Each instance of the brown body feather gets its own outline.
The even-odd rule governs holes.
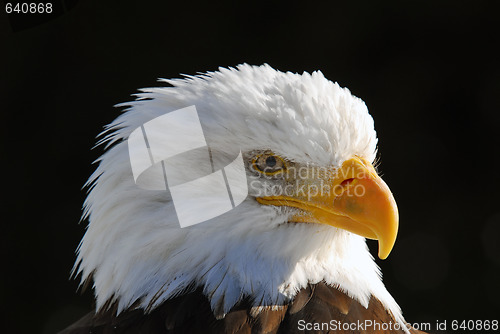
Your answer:
[[[309,330],[301,329],[299,321],[307,323],[330,324],[332,320],[338,324],[355,323],[371,320],[380,324],[384,323],[395,322],[392,317],[378,300],[372,297],[369,304],[368,308],[364,308],[361,304],[335,288],[323,283],[318,283],[301,290],[290,304],[275,308],[266,307],[259,311],[251,308],[249,301],[242,302],[236,306],[222,319],[216,319],[211,310],[208,299],[198,290],[167,301],[149,314],[144,314],[143,310],[135,310],[124,312],[117,316],[111,311],[97,315],[90,313],[58,334],[83,334],[158,333],[173,334],[204,333],[209,334],[214,333],[248,334],[263,333],[276,334],[317,333],[405,333],[401,330],[385,331],[381,330],[375,331],[373,327],[358,328],[354,330]],[[425,333],[411,328],[410,332],[416,334]]]

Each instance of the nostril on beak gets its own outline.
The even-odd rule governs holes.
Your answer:
[[[347,179],[341,182],[341,186],[343,187],[348,186],[353,180],[354,182],[354,178],[350,178],[348,179]]]

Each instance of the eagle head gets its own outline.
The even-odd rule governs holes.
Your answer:
[[[166,87],[142,89],[135,101],[123,104],[125,112],[109,125],[101,142],[107,143],[106,151],[98,161],[98,167],[88,181],[89,193],[84,206],[84,218],[88,218],[88,228],[78,249],[75,273],[81,274],[82,281],[93,280],[98,310],[115,303],[119,312],[132,308],[143,308],[147,313],[167,300],[196,288],[201,288],[217,318],[222,317],[242,299],[249,297],[254,307],[278,307],[289,301],[305,286],[323,281],[338,288],[365,306],[374,295],[399,321],[403,321],[399,307],[382,284],[380,272],[366,246],[365,238],[379,240],[379,258],[388,257],[395,241],[398,225],[398,214],[393,196],[372,165],[376,156],[377,139],[373,121],[364,102],[337,84],[326,79],[321,72],[297,74],[280,72],[267,65],[251,66],[245,65],[180,79],[162,80]],[[144,178],[147,184],[165,184],[165,177],[170,189],[141,188],[134,176],[131,160],[130,137],[158,118],[194,106],[207,146],[176,155],[162,162],[164,173],[152,173]],[[185,196],[181,204],[173,200],[173,187],[223,171],[226,179],[238,171],[226,168],[236,159],[241,160],[239,175],[243,174],[247,182],[239,182],[232,194],[243,191],[245,196],[233,196],[230,209],[203,222],[182,227],[178,212],[182,211],[194,220],[216,207],[218,203]],[[161,134],[168,133],[170,140],[158,141],[166,150],[174,150],[190,138],[189,127],[173,136],[169,129],[156,128]],[[208,180],[196,183],[196,188],[206,194],[216,193],[216,184]]]

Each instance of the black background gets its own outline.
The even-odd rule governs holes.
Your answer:
[[[137,88],[158,85],[156,77],[179,77],[180,73],[193,74],[246,62],[252,64],[268,63],[279,70],[297,72],[319,70],[364,100],[374,118],[379,137],[380,170],[395,195],[400,211],[400,233],[390,258],[378,262],[383,270],[385,284],[403,309],[407,322],[431,322],[434,333],[436,320],[448,322],[448,333],[452,333],[450,321],[499,319],[500,246],[497,241],[500,234],[499,157],[500,91],[498,1],[373,1],[345,1],[320,4],[309,1],[201,2],[159,1],[155,3],[122,1],[83,0],[54,3],[58,12],[49,17],[21,14],[6,16],[3,7],[0,16],[1,59],[0,88],[2,195],[2,269],[0,290],[3,324],[12,333],[53,333],[64,327],[92,308],[92,293],[76,294],[77,282],[68,279],[76,247],[84,233],[85,223],[78,224],[85,193],[81,188],[94,168],[91,164],[102,152],[102,148],[92,149],[97,134],[121,112],[112,105],[129,100]],[[369,242],[375,255],[377,243]]]

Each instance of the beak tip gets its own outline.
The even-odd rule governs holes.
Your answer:
[[[379,239],[379,245],[378,256],[381,260],[385,260],[390,254],[394,246],[396,239],[396,237],[397,231],[390,240]]]
[[[386,257],[388,257],[390,253],[383,252],[380,250],[379,249],[378,256],[381,260],[384,260],[388,258]]]

